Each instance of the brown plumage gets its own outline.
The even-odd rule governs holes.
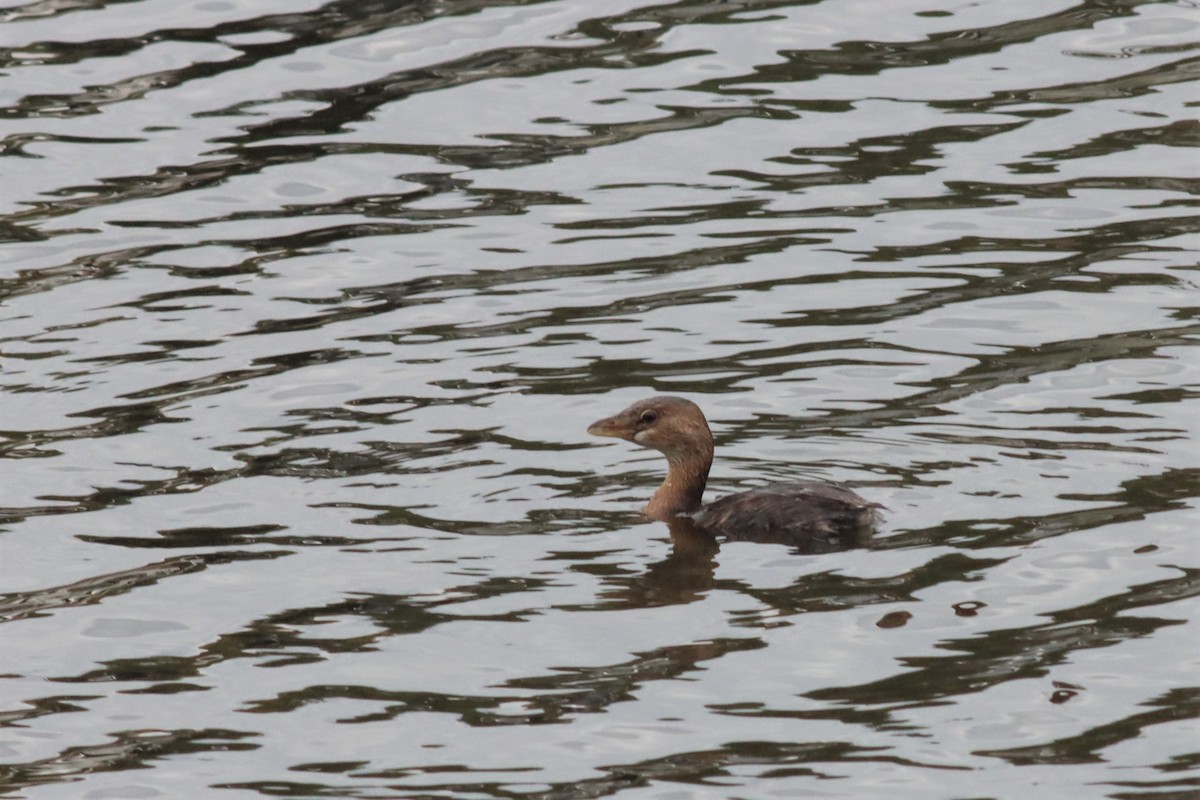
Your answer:
[[[732,540],[786,543],[815,552],[864,544],[874,530],[877,504],[871,503],[844,486],[813,481],[788,482],[729,496],[703,507],[702,498],[713,457],[713,438],[703,412],[692,402],[679,397],[661,396],[639,401],[618,414],[593,423],[587,430],[592,435],[620,438],[662,452],[668,461],[668,475],[643,510],[652,520],[671,521],[683,515],[703,529]]]

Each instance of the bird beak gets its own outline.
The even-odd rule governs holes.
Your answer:
[[[600,420],[590,425],[587,429],[587,433],[595,436],[619,438],[632,441],[631,434],[626,426],[623,425],[618,417],[614,416]]]

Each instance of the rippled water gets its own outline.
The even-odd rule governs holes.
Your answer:
[[[1200,9],[1195,2],[861,2],[236,2],[10,0],[0,8],[0,624],[0,796],[28,798],[333,797],[374,798],[1180,798],[1200,792],[1200,616],[1197,209]],[[700,547],[637,514],[664,471],[658,455],[584,434],[587,424],[655,391],[687,395],[707,409],[719,444],[709,497],[782,477],[842,480],[889,510],[871,547],[813,556],[747,541]]]

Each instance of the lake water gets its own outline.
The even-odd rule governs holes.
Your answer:
[[[1190,0],[717,2],[559,1],[2,0],[0,33],[0,796],[38,800],[118,798],[383,798],[701,800],[784,798],[1191,798],[1200,795],[1200,278],[1198,270],[1200,5]],[[709,498],[780,479],[840,480],[888,509],[869,547],[813,556],[750,541],[695,548],[637,513],[665,471],[658,454],[584,433],[588,424],[654,392],[686,395],[706,409],[718,440]]]

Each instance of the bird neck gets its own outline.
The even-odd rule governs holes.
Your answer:
[[[643,511],[651,519],[666,521],[680,514],[691,513],[700,509],[713,454],[711,442],[704,442],[692,449],[667,454],[669,469],[666,477]]]

